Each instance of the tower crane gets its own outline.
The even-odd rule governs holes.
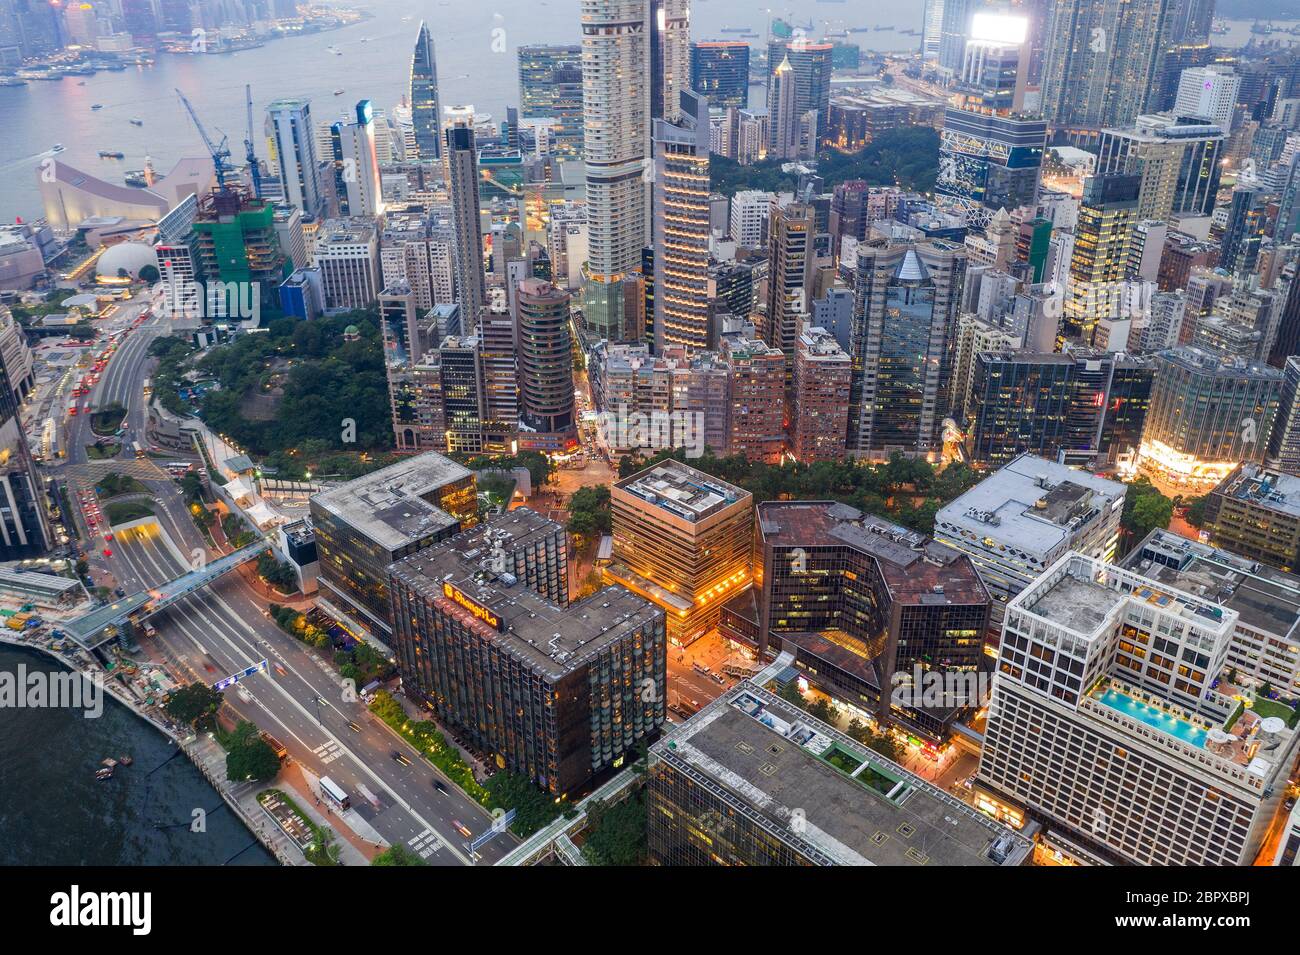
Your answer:
[[[222,192],[226,192],[226,177],[230,170],[229,163],[231,153],[227,145],[228,138],[223,134],[220,142],[215,144],[204,128],[192,104],[180,90],[176,89],[177,94],[204,142],[213,161],[218,190]]]
[[[261,172],[255,152],[253,142],[253,102],[251,92],[251,85],[246,85],[247,134],[244,141],[246,162],[248,166],[255,197],[259,199],[262,198]]]

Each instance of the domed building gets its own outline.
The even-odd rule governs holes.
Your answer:
[[[123,242],[107,248],[97,260],[97,277],[99,281],[118,282],[123,280],[123,273],[132,280],[139,280],[140,270],[147,266],[151,266],[157,271],[158,260],[154,249],[147,244],[135,242]]]

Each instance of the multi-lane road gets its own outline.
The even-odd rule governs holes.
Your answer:
[[[268,668],[225,692],[226,702],[239,717],[249,720],[286,743],[290,757],[312,776],[327,775],[351,794],[354,809],[345,817],[361,840],[405,844],[430,864],[469,864],[471,860],[460,825],[477,835],[491,827],[492,814],[464,794],[346,692],[334,668],[267,618],[264,605],[238,573],[232,573],[150,619],[158,635],[146,641],[145,651],[166,662],[179,677],[211,683],[266,659]],[[144,484],[159,523],[117,532],[106,557],[97,534],[86,549],[93,563],[129,593],[179,577],[209,552],[189,517],[179,486],[151,462],[126,457],[109,462],[88,462],[84,446],[94,440],[86,414],[66,419],[66,463],[49,470],[63,473],[75,495],[91,489],[105,470],[119,470]],[[137,440],[145,444],[147,398],[143,394],[150,342],[167,331],[165,319],[154,317],[124,334],[90,397],[93,409],[115,404],[128,408],[124,449]],[[517,842],[505,832],[480,849],[480,864],[492,864]],[[146,303],[141,299],[122,307],[127,324],[140,314]]]

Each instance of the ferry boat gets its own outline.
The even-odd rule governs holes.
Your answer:
[[[60,143],[56,143],[50,148],[50,152],[55,153],[59,153],[64,151],[65,147]]]
[[[98,154],[100,158],[111,159],[124,159],[124,153],[119,151],[103,150],[99,150]]]
[[[137,188],[147,188],[148,182],[145,170],[129,170],[124,173],[123,180],[126,186]]]

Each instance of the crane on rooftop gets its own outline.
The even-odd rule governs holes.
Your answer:
[[[180,90],[176,89],[177,94],[204,142],[213,161],[218,190],[222,192],[226,191],[226,176],[229,171],[229,161],[231,153],[227,145],[228,139],[223,133],[220,143],[214,143],[203,126],[192,104]]]
[[[246,162],[248,166],[255,197],[259,199],[262,198],[261,172],[255,152],[253,142],[253,102],[251,92],[251,85],[246,85],[247,134],[244,141]]]

